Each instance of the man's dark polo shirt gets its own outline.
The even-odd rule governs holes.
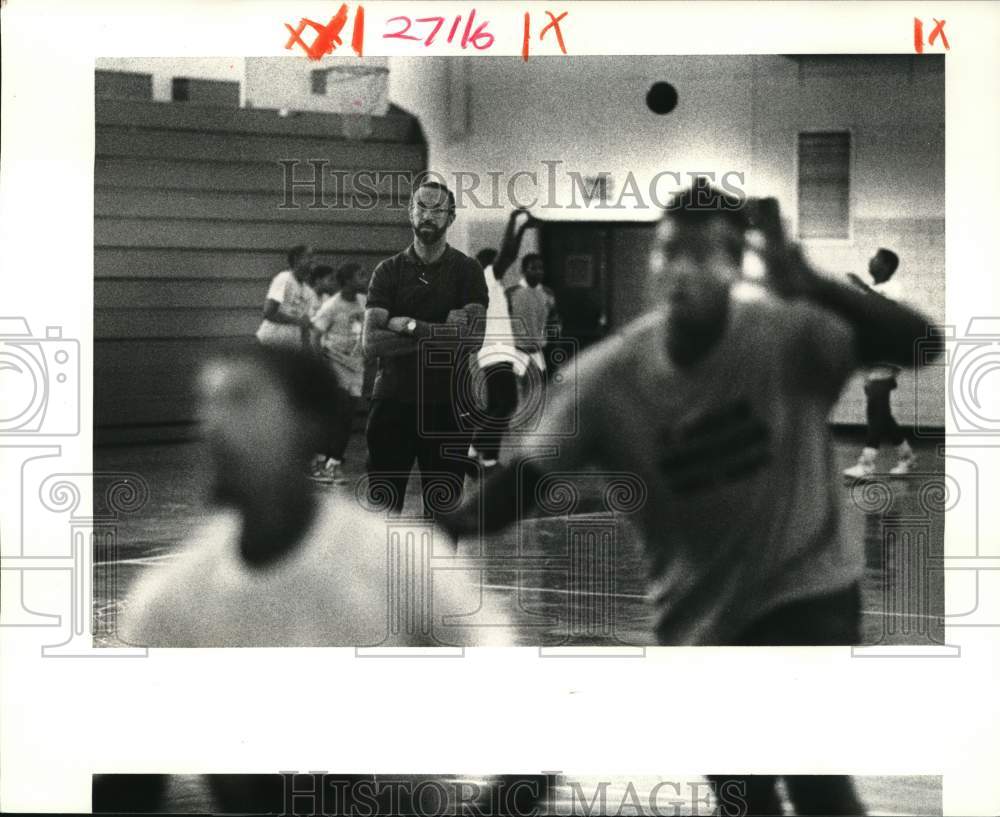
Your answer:
[[[369,287],[366,307],[387,309],[390,318],[403,316],[431,323],[445,323],[449,311],[473,303],[488,307],[488,292],[482,267],[476,260],[447,245],[442,256],[434,264],[424,264],[415,253],[412,243],[406,250],[380,263],[375,269]],[[461,356],[469,353],[470,349],[459,350],[455,343],[446,345],[453,352],[432,352],[426,348],[420,353],[380,357],[372,398],[389,398],[410,402],[451,402],[453,392],[451,384]]]

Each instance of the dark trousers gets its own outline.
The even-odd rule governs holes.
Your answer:
[[[368,448],[369,499],[373,504],[398,514],[402,511],[410,472],[415,460],[420,473],[425,517],[433,517],[436,512],[454,509],[461,500],[463,479],[467,469],[468,434],[460,430],[453,407],[449,404],[418,404],[391,399],[379,398],[372,401],[366,432]]]
[[[904,440],[904,435],[892,414],[890,403],[890,394],[897,386],[896,379],[868,380],[865,385],[867,430],[866,447],[878,449],[882,441],[887,441],[893,445],[900,445]]]
[[[508,430],[510,419],[517,406],[517,382],[512,363],[501,362],[488,366],[483,371],[486,389],[486,408],[478,419],[476,432],[473,437],[473,445],[483,458],[489,460],[497,460],[504,433]]]
[[[860,638],[861,592],[857,583],[847,588],[833,593],[796,600],[780,606],[752,622],[726,646],[838,646],[859,644]]]
[[[854,817],[861,817],[867,813],[855,790],[851,777],[834,775],[808,775],[804,776],[782,776],[787,792],[797,815],[850,815]],[[719,775],[709,775],[709,779],[715,792],[719,807],[717,813],[722,817],[751,817],[780,815],[784,814],[776,786],[777,777],[768,775],[739,776]]]
[[[349,395],[345,400],[344,410],[337,413],[336,420],[329,430],[325,453],[328,458],[343,461],[353,426],[354,418],[357,408],[357,398]]]

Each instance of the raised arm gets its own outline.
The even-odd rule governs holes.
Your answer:
[[[495,274],[498,278],[502,276],[519,255],[523,234],[528,227],[535,225],[535,221],[524,208],[518,208],[511,212],[505,230],[501,245],[496,259],[493,264]],[[526,220],[518,226],[517,222],[522,213],[527,216]]]
[[[872,291],[859,279],[853,286],[833,280],[816,272],[805,259],[799,246],[787,241],[781,221],[779,206],[775,199],[761,199],[751,203],[751,219],[765,237],[765,257],[770,285],[781,294],[790,297],[802,297],[842,318],[851,326],[855,334],[858,362],[864,365],[887,363],[908,367],[916,365],[917,342],[930,337],[933,324],[928,318],[916,310],[883,297],[872,297]],[[943,345],[922,356],[921,364],[928,363],[942,353]]]
[[[815,304],[834,313],[846,321],[854,330],[859,362],[863,365],[886,363],[907,367],[929,363],[943,352],[943,346],[932,347],[918,362],[916,354],[918,340],[926,342],[932,333],[933,323],[927,316],[912,308],[883,297],[873,297],[876,293],[842,283],[817,273],[805,260],[797,247],[789,247],[783,264],[788,268],[779,274],[787,275],[795,281],[791,289]]]

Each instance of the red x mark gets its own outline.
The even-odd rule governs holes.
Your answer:
[[[336,47],[342,45],[340,34],[347,20],[348,9],[346,4],[342,4],[338,12],[325,26],[303,17],[294,30],[290,24],[284,23],[291,35],[284,48],[290,49],[298,43],[311,60],[318,60],[334,51]],[[364,24],[364,10],[360,5],[356,12],[351,47],[358,55],[362,57]],[[308,25],[317,33],[313,42],[307,45],[300,37]]]
[[[928,44],[933,45],[939,35],[946,50],[950,50],[950,46],[943,29],[946,22],[945,20],[937,20],[936,18],[932,18],[935,24],[935,26],[928,38]]]

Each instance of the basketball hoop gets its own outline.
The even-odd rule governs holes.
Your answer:
[[[352,64],[346,62],[313,71],[313,87],[323,86],[324,92],[335,89],[342,102],[340,113],[342,118],[341,133],[346,140],[364,140],[373,134],[373,116],[378,115],[380,106],[385,105],[389,69],[385,66]]]

